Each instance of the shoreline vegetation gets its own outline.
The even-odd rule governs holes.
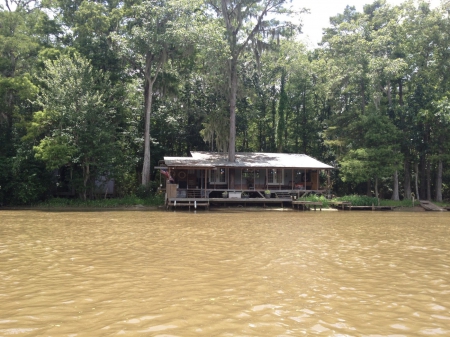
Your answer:
[[[116,198],[92,200],[85,201],[78,199],[53,198],[45,201],[28,205],[23,205],[0,207],[0,210],[22,210],[26,209],[47,210],[93,210],[97,209],[112,210],[116,209],[121,210],[154,210],[164,208],[164,196],[161,194],[156,194],[152,196],[144,198],[134,196],[129,196],[121,198]],[[327,199],[323,196],[313,195],[298,200],[303,200],[317,202],[323,202],[323,209],[331,209],[330,202],[348,201],[352,203],[352,206],[389,206],[406,210],[416,208],[420,203],[416,200],[413,205],[412,200],[404,200],[396,201],[388,199],[378,199],[374,197],[351,195],[331,199]],[[441,207],[450,207],[450,202],[434,202]],[[259,207],[245,207],[244,209],[257,209]]]
[[[66,1],[0,0],[0,206],[49,207],[125,207],[136,205],[152,207],[161,201],[148,200],[166,177],[161,176],[160,161],[167,157],[185,157],[192,151],[225,153],[232,168],[239,152],[304,154],[333,167],[329,175],[318,172],[319,183],[333,195],[371,195],[392,200],[409,199],[415,196],[437,201],[450,200],[450,55],[449,51],[450,31],[449,0],[435,7],[424,1],[403,1],[395,6],[387,1],[368,0],[362,11],[347,5],[341,12],[329,13],[332,24],[324,29],[321,43],[313,48],[302,40],[300,20],[307,13],[287,0],[200,0]],[[311,179],[311,174],[291,177],[277,173],[284,185]],[[78,197],[84,201],[45,200],[52,196]],[[219,176],[206,172],[204,177],[215,185]],[[97,200],[106,195],[125,199]],[[132,195],[146,198],[137,201]]]

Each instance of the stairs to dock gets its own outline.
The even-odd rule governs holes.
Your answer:
[[[427,200],[421,200],[420,202],[420,206],[424,208],[427,211],[446,211],[446,209],[440,207],[434,204]]]
[[[291,199],[291,194],[287,192],[276,192],[274,193],[276,197],[276,198],[287,199]]]

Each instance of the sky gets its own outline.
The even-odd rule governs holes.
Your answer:
[[[303,36],[301,39],[306,42],[309,47],[313,48],[317,46],[317,43],[321,41],[322,29],[329,26],[329,18],[339,13],[342,13],[347,5],[354,6],[358,12],[362,12],[364,4],[374,3],[372,0],[292,0],[292,4],[296,7],[298,6],[310,9],[310,14],[303,14],[302,20],[303,22]],[[388,0],[386,1],[392,5],[398,5],[404,2],[404,0]],[[438,0],[428,0],[433,7],[439,5],[440,1]]]

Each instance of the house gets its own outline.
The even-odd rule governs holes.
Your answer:
[[[299,197],[310,192],[325,193],[326,189],[326,183],[320,183],[320,171],[329,172],[333,167],[304,154],[270,153],[236,153],[236,162],[229,162],[227,153],[207,152],[199,152],[191,151],[191,157],[165,157],[158,168],[164,171],[173,183],[167,183],[166,188],[168,201],[177,199],[190,198],[210,199],[223,198],[223,192],[227,193],[230,199],[235,198],[239,199],[243,195],[252,199],[265,198],[264,192],[268,190],[273,197],[282,197],[286,199],[295,195]]]

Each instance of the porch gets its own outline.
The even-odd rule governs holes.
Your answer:
[[[325,194],[327,190],[302,190],[280,189],[270,190],[248,189],[239,190],[222,188],[212,189],[192,188],[194,189],[181,188],[176,184],[167,183],[166,188],[166,206],[168,209],[182,207],[194,208],[201,207],[209,208],[211,204],[224,206],[229,205],[241,205],[245,207],[252,205],[260,205],[264,207],[271,205],[278,205],[281,207],[289,207],[297,203],[297,201],[311,193],[316,194]]]

